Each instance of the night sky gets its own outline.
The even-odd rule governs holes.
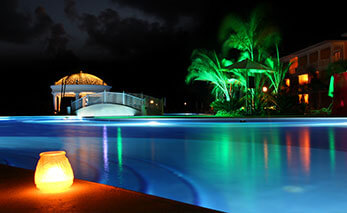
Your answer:
[[[52,99],[50,85],[64,76],[81,71],[96,75],[113,87],[111,91],[142,92],[146,94],[167,99],[167,111],[173,112],[184,111],[183,102],[208,104],[210,94],[205,85],[195,84],[187,86],[184,81],[192,50],[196,48],[214,49],[219,52],[221,45],[218,40],[218,30],[223,17],[231,12],[245,18],[255,6],[262,5],[266,10],[266,20],[278,28],[282,36],[280,51],[282,56],[301,49],[324,40],[339,39],[340,35],[347,32],[347,18],[345,8],[341,1],[315,2],[310,4],[305,1],[277,1],[269,2],[239,1],[161,0],[62,0],[57,1],[39,0],[2,0],[0,8],[0,47],[1,95],[0,115],[33,115],[52,114]]]

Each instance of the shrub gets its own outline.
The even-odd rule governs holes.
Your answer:
[[[211,106],[215,112],[221,111],[222,110],[228,112],[232,112],[238,110],[242,107],[242,103],[239,99],[235,98],[233,98],[229,101],[223,100],[215,100],[215,101],[211,103]]]

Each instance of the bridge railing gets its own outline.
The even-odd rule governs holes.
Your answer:
[[[118,104],[128,106],[136,109],[140,111],[141,111],[141,108],[144,103],[144,99],[125,93],[109,92],[104,92],[100,93],[90,94],[83,97],[72,102],[71,107],[72,107],[72,111],[75,111],[81,108],[92,105],[97,104],[107,103],[108,104]]]

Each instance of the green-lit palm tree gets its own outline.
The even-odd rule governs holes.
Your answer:
[[[263,8],[259,7],[251,12],[248,20],[244,20],[237,16],[232,14],[227,16],[222,23],[220,29],[219,38],[222,43],[222,51],[223,55],[227,55],[231,49],[237,49],[240,53],[239,61],[246,59],[248,59],[255,62],[262,63],[270,56],[271,49],[279,42],[280,38],[278,31],[273,27],[265,25],[263,21],[264,17]],[[255,98],[254,102],[255,104],[260,101],[255,99],[261,96],[256,95],[261,93],[262,84],[265,82],[266,77],[272,77],[270,73],[265,71],[264,74],[254,74],[256,84],[254,89],[251,89],[251,95]],[[240,72],[249,72],[243,70]]]
[[[227,55],[230,49],[236,49],[241,52],[240,56],[240,60],[245,59],[249,59],[253,61],[259,62],[263,62],[269,55],[270,48],[277,44],[280,38],[278,31],[274,28],[269,26],[264,25],[263,20],[264,17],[262,8],[258,7],[250,13],[250,18],[246,21],[237,16],[232,14],[227,16],[223,21],[220,28],[219,37],[220,41],[223,42],[222,49],[223,54]]]
[[[210,51],[203,49],[195,49],[193,52],[191,57],[192,61],[191,65],[188,68],[188,73],[186,77],[186,84],[196,80],[201,81],[206,81],[212,83],[214,86],[212,93],[218,97],[225,96],[226,101],[230,101],[230,93],[228,89],[228,78],[222,65],[221,60],[217,55],[215,51]]]

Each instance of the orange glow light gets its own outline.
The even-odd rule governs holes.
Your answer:
[[[55,193],[64,191],[68,189],[73,183],[74,175],[69,161],[65,155],[65,151],[52,151],[48,152],[44,152],[40,153],[40,158],[37,164],[35,172],[35,183],[37,188],[41,191],[47,193]]]
[[[265,94],[268,90],[269,89],[265,86],[263,86],[262,90]]]
[[[288,86],[286,87],[290,87],[290,79],[288,77],[286,80],[285,78],[285,84]]]

